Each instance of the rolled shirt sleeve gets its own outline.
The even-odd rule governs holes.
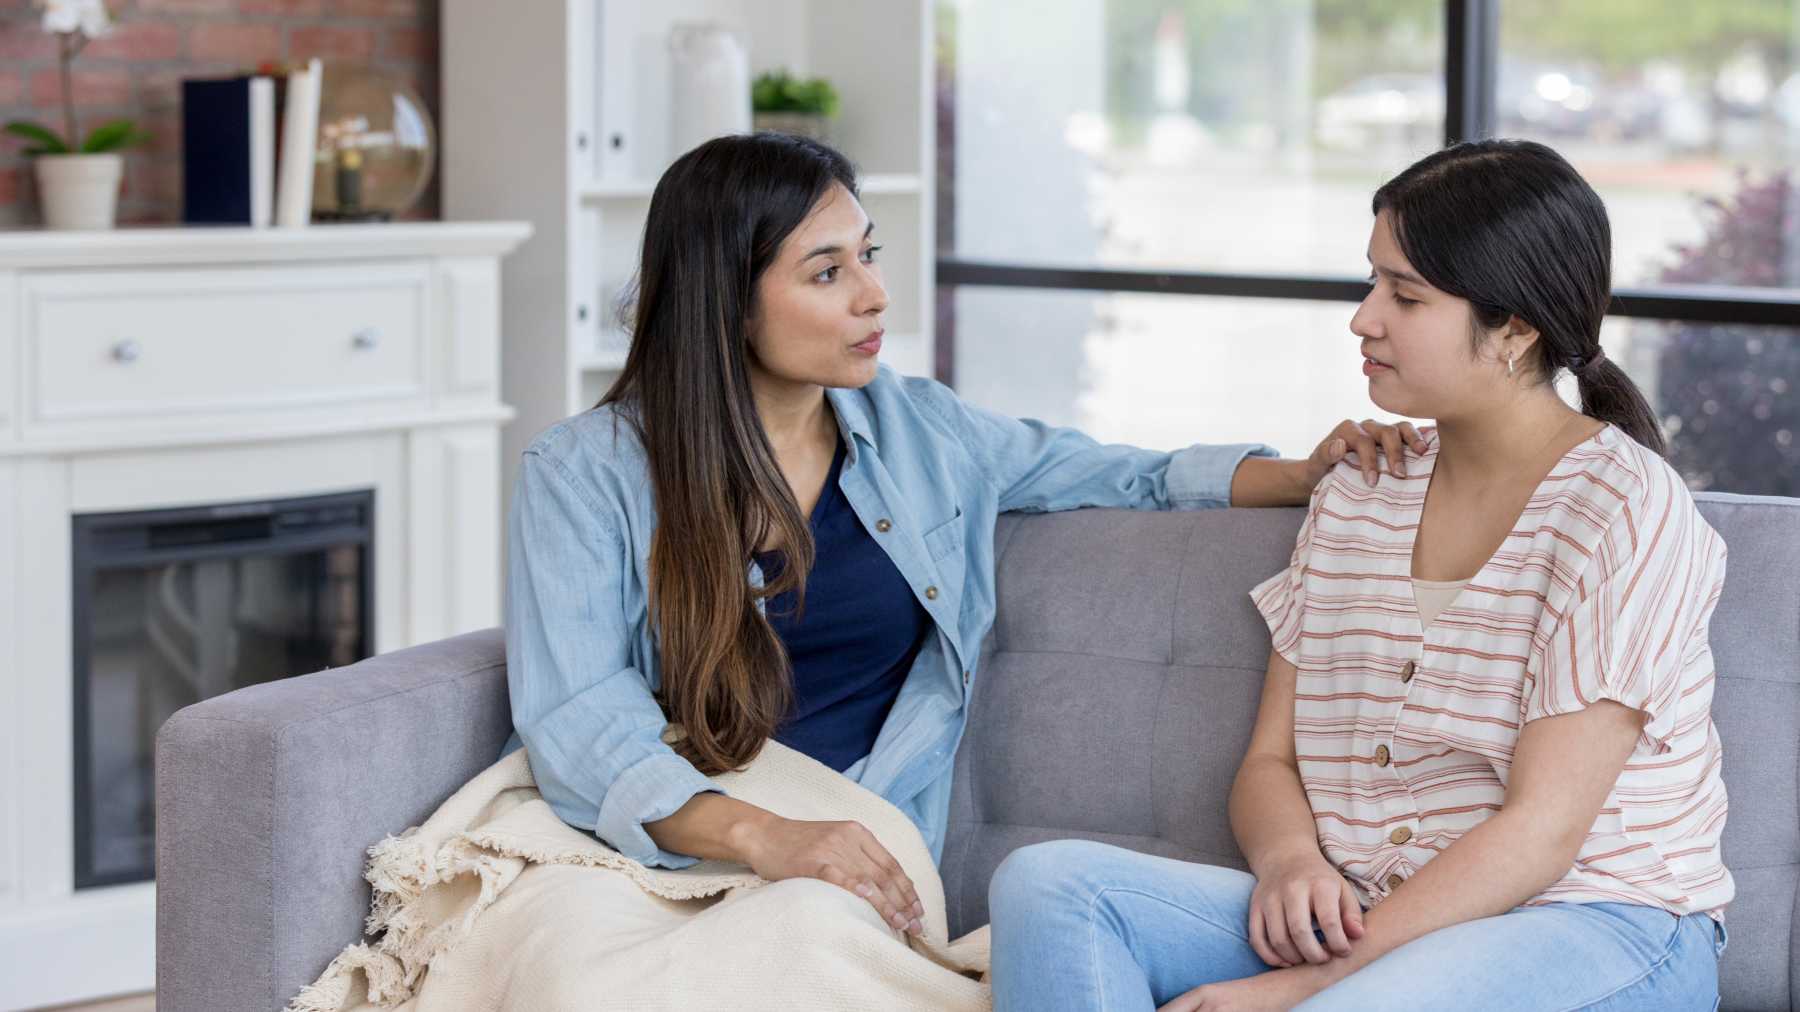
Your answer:
[[[1280,458],[1280,451],[1263,444],[1246,444],[1194,445],[1171,454],[1165,473],[1165,495],[1169,509],[1190,510],[1228,507],[1234,474],[1246,457]]]
[[[1298,668],[1301,662],[1300,648],[1305,621],[1307,599],[1306,583],[1316,519],[1325,491],[1334,479],[1331,474],[1314,489],[1307,512],[1296,538],[1289,565],[1253,588],[1249,595],[1270,630],[1272,650]]]
[[[621,772],[608,788],[598,810],[594,833],[623,854],[647,866],[682,868],[697,863],[695,858],[660,849],[643,828],[643,823],[654,822],[672,815],[699,793],[722,792],[688,762],[670,750],[665,754],[651,754]]]
[[[1705,523],[1683,490],[1671,490],[1670,501],[1650,510],[1638,502],[1638,514],[1615,519],[1606,531],[1551,632],[1536,655],[1523,706],[1523,721],[1580,711],[1600,700],[1611,700],[1646,714],[1642,740],[1652,755],[1670,752],[1672,739],[1706,710],[1714,671],[1707,631],[1723,586],[1726,555],[1724,542]]]

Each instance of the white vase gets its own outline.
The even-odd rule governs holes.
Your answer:
[[[671,103],[670,139],[671,155],[678,157],[707,140],[723,135],[749,133],[751,126],[750,78],[747,52],[736,34],[723,26],[707,23],[677,23],[672,27],[669,40],[670,52]]]
[[[48,154],[35,156],[35,171],[46,227],[55,230],[113,229],[122,174],[122,156],[117,153],[95,154]]]

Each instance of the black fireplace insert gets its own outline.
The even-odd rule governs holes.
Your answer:
[[[73,603],[75,886],[82,889],[154,878],[153,739],[162,722],[183,706],[249,685],[353,663],[368,655],[372,637],[372,490],[313,497],[119,513],[76,515],[72,521]]]

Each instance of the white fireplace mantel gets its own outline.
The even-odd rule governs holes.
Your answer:
[[[528,239],[529,225],[497,222],[314,226],[301,229],[163,228],[91,233],[0,232],[0,954],[0,1008],[21,1008],[151,989],[154,982],[154,884],[74,890],[71,518],[76,515],[373,489],[374,650],[379,652],[499,623],[499,429],[513,414],[500,400],[500,258]]]

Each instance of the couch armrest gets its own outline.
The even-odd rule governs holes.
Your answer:
[[[367,846],[420,822],[467,779],[494,762],[511,730],[502,633],[487,630],[370,658],[354,665],[246,688],[184,708],[163,724],[156,741],[157,1007],[176,1011],[280,1009],[346,945],[361,937],[370,895],[362,876]]]

